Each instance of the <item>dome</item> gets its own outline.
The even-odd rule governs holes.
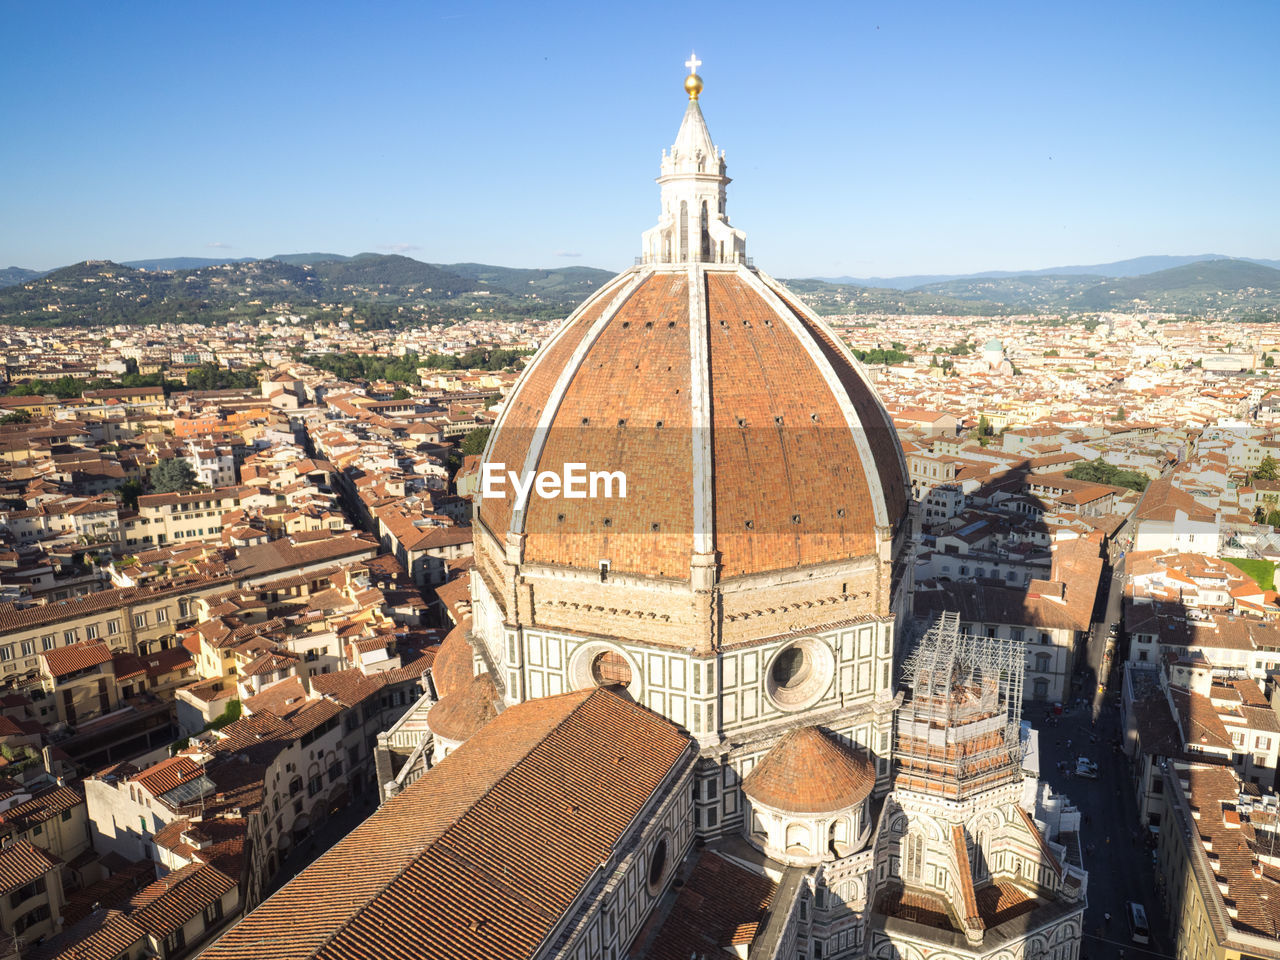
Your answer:
[[[523,512],[515,510],[515,497],[482,500],[479,518],[496,537],[524,536],[526,562],[592,569],[604,558],[615,572],[688,579],[691,553],[718,553],[720,579],[812,565],[876,553],[878,542],[904,512],[906,497],[900,446],[888,417],[857,364],[833,333],[780,284],[743,264],[654,265],[637,266],[601,289],[572,316],[522,376],[494,433],[485,460],[512,469],[563,472],[567,463],[583,463],[588,471],[621,472],[626,476],[626,498],[546,499],[531,495]]]
[[[725,164],[695,98],[688,101],[676,139],[661,161],[659,224],[644,233],[638,264],[608,281],[572,313],[529,363],[506,399],[484,453],[476,509],[473,587],[478,635],[496,661],[504,656],[503,624],[552,628],[708,652],[723,644],[786,635],[856,618],[891,616],[906,572],[898,563],[906,537],[907,470],[895,428],[860,364],[835,333],[791,292],[746,259],[746,234],[728,223]]]
[[[437,695],[442,698],[464,688],[474,677],[473,661],[474,655],[472,648],[466,638],[466,633],[470,626],[470,618],[465,618],[447,634],[432,664],[432,677]]]
[[[792,729],[779,740],[745,778],[742,787],[744,794],[757,804],[784,812],[800,814],[831,813],[849,808],[869,796],[876,779],[875,767],[865,755],[854,752],[813,726]]]
[[[432,707],[427,716],[429,726],[432,732],[443,739],[456,742],[465,741],[498,714],[497,703],[499,694],[491,677],[487,672],[474,677],[465,685],[442,699]]]

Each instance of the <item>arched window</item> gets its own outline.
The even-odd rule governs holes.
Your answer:
[[[903,872],[904,879],[911,882],[920,882],[923,871],[924,849],[923,837],[919,833],[911,832],[905,839],[904,863]]]
[[[971,870],[972,876],[975,881],[985,880],[989,874],[986,856],[988,831],[983,827],[978,829],[973,838],[972,848],[970,852]]]
[[[786,832],[785,841],[787,849],[797,848],[808,853],[810,841],[810,832],[807,825],[799,823],[793,823],[788,825]]]
[[[667,862],[667,842],[665,837],[657,842],[650,856],[650,864],[648,874],[648,885],[651,893],[656,892],[660,887],[666,872]]]
[[[830,825],[828,837],[828,845],[831,852],[837,856],[842,856],[847,849],[850,838],[850,825],[848,819],[843,817],[836,820]]]

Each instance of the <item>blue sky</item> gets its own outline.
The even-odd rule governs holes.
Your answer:
[[[88,258],[258,256],[301,251],[395,251],[433,262],[478,261],[517,266],[627,266],[657,214],[659,153],[674,138],[684,105],[683,62],[693,47],[704,64],[703,113],[730,166],[729,213],[759,265],[777,276],[948,273],[1100,262],[1140,255],[1205,253],[1280,258],[1279,3],[754,3],[391,2],[376,3],[15,3],[4,6],[5,53],[0,66],[0,266],[51,267]]]

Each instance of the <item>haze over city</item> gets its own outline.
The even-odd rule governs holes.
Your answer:
[[[1280,258],[1274,51],[1280,8],[1270,2],[1234,3],[1223,11],[1181,1],[1163,4],[871,4],[737,5],[713,13],[678,3],[648,3],[642,12],[605,5],[392,3],[363,8],[331,3],[223,4],[206,8],[18,4],[7,8],[0,157],[0,264],[45,270],[88,258],[123,260],[171,256],[260,257],[292,252],[400,252],[430,262],[476,261],[530,267],[570,262],[617,270],[636,254],[634,230],[652,218],[656,150],[673,135],[668,103],[653,95],[694,48],[702,60],[717,141],[735,167],[731,220],[755,238],[754,253],[775,275],[860,277],[1034,269],[1155,254],[1200,254]]]

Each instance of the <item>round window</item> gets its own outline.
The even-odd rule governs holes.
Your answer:
[[[648,874],[648,884],[651,892],[656,892],[665,874],[667,863],[667,842],[664,838],[659,840],[653,849],[650,859],[650,866]]]
[[[616,685],[628,688],[632,680],[632,672],[629,663],[621,654],[614,651],[605,651],[594,657],[591,663],[591,675],[594,682],[600,686],[607,686]]]
[[[774,661],[771,672],[773,681],[780,690],[794,689],[802,685],[812,669],[811,658],[807,657],[803,648],[797,645],[783,650]]]
[[[768,666],[766,676],[766,693],[775,706],[782,710],[793,711],[807,708],[818,702],[830,689],[835,669],[835,659],[829,647],[816,638],[803,638],[784,647],[778,651]]]

